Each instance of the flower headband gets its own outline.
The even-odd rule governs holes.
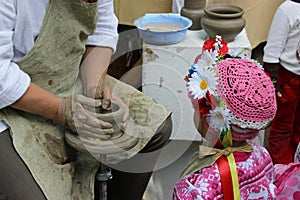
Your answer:
[[[258,130],[264,128],[274,117],[276,109],[276,101],[274,93],[274,88],[268,76],[264,73],[261,65],[255,60],[248,59],[241,48],[228,50],[227,43],[220,36],[216,36],[216,38],[205,41],[203,46],[202,53],[196,57],[194,63],[189,70],[188,74],[185,78],[190,96],[195,104],[194,107],[199,109],[200,118],[206,118],[208,125],[218,132],[221,143],[225,146],[229,146],[232,144],[231,137],[231,125],[236,125],[243,129],[249,129]],[[258,84],[254,83],[253,81],[261,82]]]

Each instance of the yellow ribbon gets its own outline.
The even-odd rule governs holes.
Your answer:
[[[199,152],[196,152],[192,157],[190,161],[184,170],[181,175],[183,177],[188,174],[194,173],[195,172],[206,167],[212,166],[216,161],[218,159],[222,156],[226,156],[228,161],[233,185],[234,199],[240,199],[240,194],[238,178],[236,167],[235,158],[234,160],[233,152],[251,152],[253,151],[253,147],[251,145],[247,144],[246,145],[235,147],[228,147],[224,149],[218,149],[200,145],[199,148]]]
[[[228,157],[227,155],[228,165],[229,163],[230,173],[231,175],[233,188],[234,200],[239,200],[240,198],[240,193],[238,177],[236,166],[235,160],[233,154],[234,153],[230,153]]]

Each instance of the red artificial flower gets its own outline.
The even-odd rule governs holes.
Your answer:
[[[202,118],[206,116],[209,112],[209,109],[210,111],[212,107],[210,107],[212,106],[208,104],[206,99],[204,98],[200,98],[202,99],[198,99],[198,106],[200,118]]]
[[[207,92],[205,98],[198,99],[197,105],[196,108],[195,107],[195,105],[193,105],[195,109],[197,109],[199,109],[199,113],[201,118],[205,117],[209,112],[211,109],[216,107],[217,106],[217,102],[215,100],[211,95],[210,92]]]
[[[196,64],[201,57],[201,54],[199,54],[199,56],[198,54],[194,60],[194,64]]]
[[[206,93],[206,97],[208,104],[212,106],[212,108],[216,108],[214,107],[218,106],[218,104],[212,96],[209,91]]]
[[[217,102],[215,100],[211,95],[209,91],[206,93],[206,97],[201,98],[197,100],[197,98],[196,100],[190,91],[188,93],[188,97],[190,98],[192,105],[195,110],[199,110],[199,112],[200,118],[204,118],[209,112],[211,110],[217,106]]]
[[[208,39],[210,40],[206,40],[203,45],[202,50],[202,51],[209,50],[215,50],[214,44],[216,43],[216,39]],[[227,43],[226,41],[222,39],[221,44],[222,44],[222,48],[220,48],[219,52],[219,56],[223,56],[227,54],[228,52],[228,48]]]
[[[184,78],[185,81],[188,82],[189,82],[189,76],[187,74]]]

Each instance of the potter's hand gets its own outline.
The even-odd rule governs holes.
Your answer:
[[[113,133],[112,124],[103,121],[99,119],[85,108],[89,107],[93,108],[101,105],[101,101],[86,97],[82,95],[74,95],[66,98],[61,99],[61,101],[56,113],[55,120],[62,124],[67,128],[75,132],[86,134],[97,134],[101,137],[107,139]]]
[[[110,110],[111,108],[112,91],[111,89],[107,87],[103,87],[99,84],[98,86],[94,86],[89,88],[88,89],[85,95],[88,97],[96,99],[101,99],[101,108],[105,110]]]
[[[123,118],[122,125],[122,129],[124,130],[126,126],[126,123],[129,117],[129,110],[128,106],[122,99],[112,92],[112,89],[107,87],[101,87],[98,85],[99,86],[90,88],[89,93],[86,95],[96,99],[100,99],[102,100],[101,107],[104,110],[111,110],[111,100],[117,101],[120,105],[124,107],[125,112]]]
[[[127,121],[129,117],[129,109],[127,104],[119,97],[115,94],[113,92],[111,88],[105,87],[104,87],[100,84],[97,85],[99,86],[90,87],[87,91],[85,95],[92,98],[99,99],[100,99],[102,103],[101,104],[100,106],[102,110],[107,110],[107,111],[111,110],[111,101],[113,100],[118,102],[120,106],[122,106],[123,107],[125,112],[124,113],[123,119],[121,125],[121,130],[125,130],[127,125]]]

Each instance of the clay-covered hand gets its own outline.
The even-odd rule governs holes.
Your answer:
[[[59,106],[56,113],[54,120],[64,125],[66,128],[71,130],[80,134],[98,134],[98,137],[105,139],[109,138],[113,132],[112,124],[101,120],[96,117],[93,113],[88,110],[94,110],[96,106],[101,106],[101,100],[96,100],[92,98],[86,97],[82,95],[78,94],[64,98],[62,98]]]
[[[123,119],[121,125],[121,130],[125,130],[127,125],[127,121],[129,117],[129,108],[127,104],[119,97],[114,93],[112,91],[110,88],[105,87],[103,88],[102,97],[102,106],[101,104],[102,109],[106,110],[110,110],[111,108],[111,101],[113,100],[119,103],[119,105],[123,107],[124,109],[124,114]]]
[[[102,98],[102,102],[101,107],[103,110],[109,110],[113,109],[111,107],[112,104],[111,103],[112,100],[117,102],[120,106],[122,106],[124,110],[124,114],[121,125],[121,130],[125,130],[127,125],[127,121],[129,117],[129,108],[127,104],[118,96],[114,93],[112,91],[110,88],[106,88],[106,86],[103,90],[101,100]]]
[[[101,99],[102,101],[101,108],[105,110],[109,110],[111,109],[111,105],[112,91],[110,88],[106,87],[101,87],[103,86],[99,84],[98,86],[94,86],[89,88],[88,89],[85,95],[88,97],[96,99]]]
[[[96,99],[100,99],[102,103],[101,104],[101,108],[102,110],[106,110],[108,111],[112,109],[111,106],[112,105],[111,102],[113,100],[118,102],[120,104],[119,105],[123,106],[125,112],[124,113],[123,119],[121,125],[121,130],[125,130],[127,125],[127,123],[129,116],[129,108],[127,104],[119,97],[114,93],[113,92],[111,88],[103,86],[103,81],[99,81],[97,85],[98,86],[88,86],[84,91],[84,95],[86,95],[88,97]]]

